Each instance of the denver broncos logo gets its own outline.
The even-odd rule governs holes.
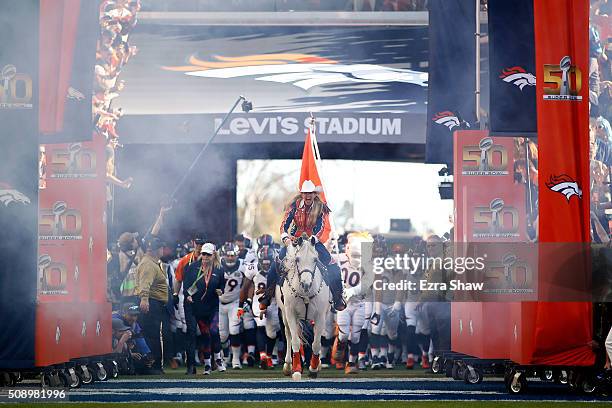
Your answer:
[[[30,199],[22,193],[8,185],[4,183],[0,183],[0,202],[7,206],[13,202],[20,203],[26,205],[30,204]]]
[[[521,92],[525,86],[535,86],[536,82],[536,79],[534,75],[525,71],[526,70],[519,66],[515,66],[513,67],[504,69],[499,77],[504,81],[508,83],[511,83],[519,87]]]
[[[436,114],[432,119],[435,123],[448,127],[451,132],[454,127],[459,127],[460,123],[458,118],[453,112],[449,111],[445,111]]]
[[[221,78],[254,77],[254,80],[291,84],[305,90],[321,85],[348,82],[378,83],[393,82],[407,83],[427,87],[428,73],[371,64],[342,64],[337,61],[313,55],[303,54],[280,53],[274,54],[251,55],[239,57],[214,56],[215,61],[205,61],[192,56],[188,59],[191,65],[183,66],[163,66],[163,70],[183,72],[187,75],[208,78]]]
[[[546,186],[553,191],[558,192],[564,195],[569,203],[570,198],[575,195],[579,198],[582,198],[582,191],[579,187],[577,182],[572,178],[565,174],[558,176],[553,176],[551,175],[548,182],[546,182]]]

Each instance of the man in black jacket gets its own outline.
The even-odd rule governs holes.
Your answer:
[[[187,320],[192,319],[197,323],[203,338],[201,350],[204,357],[204,375],[210,375],[212,370],[211,359],[211,349],[214,356],[218,371],[226,371],[221,354],[221,346],[218,326],[219,318],[219,297],[223,292],[225,284],[223,271],[220,266],[220,260],[213,244],[207,243],[202,246],[200,258],[188,266],[184,272],[183,287],[185,316]],[[187,374],[195,374],[195,334],[188,329],[187,338]],[[191,324],[187,327],[195,327],[195,324]]]

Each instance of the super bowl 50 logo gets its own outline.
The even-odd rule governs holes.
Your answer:
[[[491,262],[486,262],[486,292],[505,293],[530,293],[534,291],[534,281],[533,270],[525,260],[521,259],[514,253],[506,253],[502,258]]]
[[[552,64],[544,64],[544,92],[543,99],[548,100],[563,100],[582,101],[582,96],[578,95],[582,87],[582,78],[581,71],[578,67],[571,64],[571,58],[568,56],[564,56],[558,65]]]
[[[17,72],[17,68],[13,65],[9,64],[4,66],[0,72],[0,108],[5,109],[31,109],[33,105],[31,103],[33,92],[32,78],[26,74]]]
[[[58,148],[53,150],[51,154],[49,166],[50,170],[50,177],[58,179],[77,178],[96,178],[96,155],[94,151],[83,147],[81,143],[74,143],[65,148]]]
[[[508,175],[508,154],[507,150],[503,145],[495,144],[491,137],[485,137],[480,140],[479,145],[467,145],[463,147],[462,158],[462,175]]]
[[[81,214],[78,210],[69,208],[66,202],[62,201],[56,201],[51,209],[41,209],[39,219],[39,239],[44,240],[82,240],[82,219]]]
[[[38,269],[40,284],[40,293],[49,295],[56,294],[66,294],[68,293],[66,289],[67,285],[68,274],[66,265],[60,262],[56,262],[47,254],[42,254],[38,260]]]
[[[507,238],[519,236],[519,213],[517,209],[510,206],[506,206],[502,198],[494,198],[488,206],[475,206],[473,216],[474,223],[473,230],[473,238]]]

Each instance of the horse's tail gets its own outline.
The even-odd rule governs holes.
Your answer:
[[[313,343],[314,339],[314,333],[312,325],[306,320],[299,320],[299,336],[301,343],[305,346],[309,346]]]

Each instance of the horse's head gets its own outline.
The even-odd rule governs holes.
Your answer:
[[[309,239],[304,233],[295,243],[295,256],[294,260],[301,289],[305,292],[309,292],[314,282],[316,265],[318,259],[318,255],[315,247],[316,241],[314,237]]]

